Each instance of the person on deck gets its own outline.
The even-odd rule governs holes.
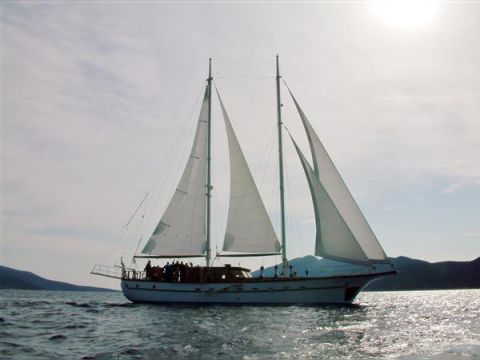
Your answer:
[[[122,270],[122,278],[127,278],[126,266],[125,265],[123,261],[123,257],[121,257],[120,262]]]
[[[145,269],[146,277],[147,279],[151,277],[151,268],[152,270],[151,262],[149,259],[146,265],[144,271]]]

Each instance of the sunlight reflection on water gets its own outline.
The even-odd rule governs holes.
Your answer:
[[[0,294],[0,358],[26,359],[55,358],[130,359],[188,358],[195,359],[304,359],[321,358],[344,359],[394,358],[409,359],[467,359],[480,358],[480,290],[472,290],[362,293],[356,302],[361,305],[349,307],[305,307],[297,306],[279,307],[169,306],[137,305],[127,302],[121,293],[89,293],[3,290]]]

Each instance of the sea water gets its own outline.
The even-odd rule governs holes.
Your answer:
[[[16,290],[0,290],[0,359],[252,359],[427,359],[480,359],[480,290],[385,292],[362,292],[351,307],[334,306],[178,306],[138,305],[128,302],[120,292],[67,292]]]

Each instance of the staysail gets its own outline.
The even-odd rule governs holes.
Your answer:
[[[175,192],[162,217],[149,240],[142,251],[143,254],[168,257],[195,256],[204,256],[206,249],[206,231],[205,227],[206,209],[206,184],[207,162],[207,144],[208,100],[209,92],[207,86],[201,109],[193,144],[187,164]]]
[[[338,260],[346,260],[363,263],[368,262],[367,257],[353,235],[345,221],[339,213],[335,205],[303,154],[293,139],[292,140],[297,152],[305,172],[310,189],[312,197],[317,228],[317,235],[315,247],[315,255]]]
[[[274,229],[259,193],[230,121],[223,103],[217,90],[225,123],[228,140],[230,160],[230,197],[228,217],[225,237],[224,240],[223,251],[256,254],[278,254],[281,248],[280,244],[275,233]]]
[[[308,163],[299,148],[295,145],[306,174],[309,183],[315,210],[317,231],[316,246],[316,255],[343,261],[362,263],[367,262],[384,262],[388,261],[385,253],[354,199],[307,118],[292,93],[290,93],[298,111],[307,134],[313,161],[313,169]]]

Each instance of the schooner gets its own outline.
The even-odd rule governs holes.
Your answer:
[[[279,60],[276,56],[276,88],[279,161],[281,235],[279,241],[251,173],[220,94],[216,91],[225,124],[229,149],[230,171],[230,197],[227,222],[222,252],[215,256],[282,256],[281,272],[270,277],[252,277],[249,269],[227,265],[215,267],[212,262],[211,225],[211,165],[212,77],[211,58],[209,62],[209,72],[195,135],[189,158],[177,187],[164,213],[140,254],[133,258],[170,259],[205,257],[205,266],[192,266],[176,262],[163,267],[150,267],[150,261],[146,272],[135,272],[125,268],[116,269],[96,264],[92,270],[93,274],[119,278],[124,296],[133,302],[152,303],[233,304],[350,304],[366,284],[373,280],[396,272],[313,128],[292,92],[288,89],[304,127],[313,161],[309,162],[289,133],[307,178],[315,215],[316,233],[314,255],[346,263],[361,265],[364,270],[320,276],[297,276],[288,271],[287,246],[285,228],[283,138],[284,127],[282,122]]]

